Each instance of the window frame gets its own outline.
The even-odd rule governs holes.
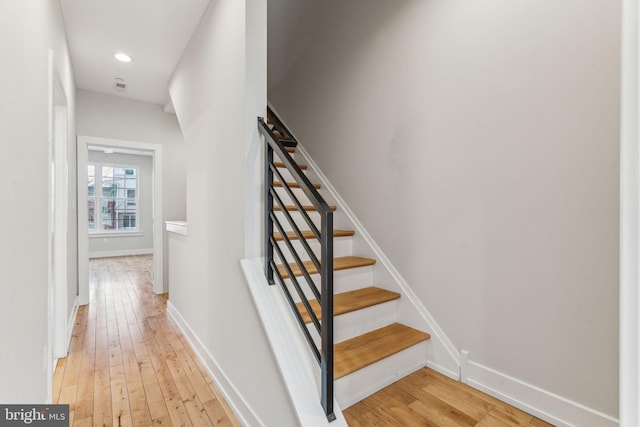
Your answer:
[[[87,230],[90,237],[109,236],[113,237],[124,236],[139,236],[143,235],[142,229],[140,221],[141,217],[141,212],[139,196],[140,192],[140,167],[137,165],[131,165],[114,162],[101,162],[89,161],[87,164],[87,189],[86,187],[87,200],[86,211],[88,219],[89,211],[89,201],[94,200],[94,229],[89,228],[89,220]],[[135,228],[106,230],[102,228],[102,200],[123,200],[126,206],[129,200],[134,199],[136,204],[135,211]],[[131,169],[135,170],[135,198],[123,197],[102,196],[102,173],[103,167],[107,167],[123,169]],[[89,195],[89,167],[94,166],[94,188],[93,195]],[[129,188],[125,188],[125,195],[128,195]],[[125,215],[130,216],[131,212]]]

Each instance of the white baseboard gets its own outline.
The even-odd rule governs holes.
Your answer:
[[[468,385],[499,399],[558,427],[613,427],[619,425],[619,421],[615,418],[575,402],[482,365],[470,361],[468,365]]]
[[[107,251],[89,252],[89,258],[97,258],[114,257],[125,256],[142,255],[153,254],[153,247],[148,249],[135,249],[123,250]]]
[[[66,340],[66,353],[68,354],[70,348],[71,340],[73,335],[73,331],[77,317],[77,313],[79,305],[79,298],[77,295],[74,300],[72,310],[69,317],[66,331],[67,335]]]
[[[186,320],[176,308],[169,299],[167,302],[167,313],[176,324],[183,334],[208,373],[212,378],[225,399],[242,425],[247,427],[260,426],[265,426],[228,378],[215,359],[209,352],[206,347],[192,329]]]
[[[430,361],[427,361],[427,367],[439,373],[457,381],[460,381],[460,373],[441,366],[437,364]]]

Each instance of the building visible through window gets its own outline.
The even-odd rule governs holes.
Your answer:
[[[133,167],[109,165],[96,163],[88,165],[88,227],[90,232],[113,232],[138,230],[138,202],[137,198],[138,192],[138,169]]]

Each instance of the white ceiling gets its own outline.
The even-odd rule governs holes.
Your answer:
[[[164,105],[168,100],[168,81],[210,0],[60,0],[65,21],[70,52],[78,88]],[[135,60],[130,63],[120,63],[113,58],[114,52],[125,52]],[[128,86],[125,92],[115,91],[114,78],[123,78]]]

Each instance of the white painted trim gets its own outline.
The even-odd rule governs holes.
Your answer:
[[[78,174],[77,178],[78,186],[78,236],[78,265],[79,273],[78,278],[79,284],[80,304],[89,304],[89,291],[88,260],[89,256],[88,243],[88,222],[87,215],[80,214],[87,203],[87,196],[86,192],[87,182],[86,170],[88,162],[88,149],[89,145],[108,147],[141,150],[153,153],[152,177],[153,183],[153,222],[152,226],[153,232],[153,291],[157,294],[167,293],[167,287],[163,275],[164,251],[163,252],[164,236],[162,200],[163,186],[163,168],[162,145],[143,142],[117,140],[113,139],[80,135],[77,139],[78,150],[77,154],[78,162]]]
[[[68,296],[69,292],[67,256],[68,247],[69,189],[68,177],[67,116],[66,97],[62,83],[57,73],[55,73],[54,102],[52,113],[53,124],[52,129],[52,141],[54,153],[54,223],[54,314],[54,326],[55,330],[54,351],[54,357],[62,357],[68,353],[68,344],[66,338],[65,318],[68,312]]]
[[[427,360],[426,366],[431,369],[440,373],[448,377],[459,381],[460,379],[460,374],[459,372],[455,372],[449,369],[435,363],[431,361]]]
[[[48,98],[47,173],[47,181],[48,195],[47,200],[48,236],[47,251],[48,255],[47,268],[47,289],[46,293],[47,309],[47,342],[44,349],[43,369],[47,374],[47,403],[52,400],[53,375],[57,358],[65,354],[67,349],[65,344],[66,332],[66,319],[69,288],[67,255],[68,243],[67,223],[69,214],[68,193],[68,152],[67,148],[68,138],[67,98],[65,89],[56,66],[53,51],[49,48],[47,52],[48,76],[48,85],[47,94]]]
[[[53,257],[54,207],[54,193],[53,158],[53,122],[54,88],[54,58],[53,51],[49,48],[47,61],[48,67],[48,142],[47,175],[48,179],[47,186],[48,191],[47,198],[47,210],[48,224],[47,235],[48,239],[47,246],[47,252],[48,256],[47,265],[47,292],[46,297],[48,313],[47,316],[47,342],[44,349],[44,369],[47,374],[47,387],[46,396],[47,402],[52,402],[53,398],[53,377],[55,368],[54,364],[56,360],[54,350],[56,331],[54,323],[55,321],[55,304]]]
[[[258,259],[242,260],[241,265],[271,347],[295,410],[298,420],[302,426],[326,427],[346,427],[347,425],[337,400],[334,398],[334,412],[337,419],[329,424],[320,405],[319,384],[319,368],[312,356],[289,307],[278,285],[269,286],[263,273],[262,267],[263,259]]]
[[[640,56],[640,35],[639,8],[637,0],[623,0],[622,7],[621,119],[620,166],[620,359],[620,427],[636,427],[640,425],[640,275],[639,269],[640,251],[640,178],[639,149],[640,133],[639,129],[640,109]]]
[[[147,156],[152,157],[153,153],[148,151],[142,150],[138,150],[122,148],[113,148],[111,153],[123,154],[127,154],[141,156]],[[88,149],[90,151],[96,151],[100,152],[105,153],[105,147],[89,146]]]
[[[107,251],[89,252],[89,258],[98,258],[115,257],[126,256],[141,255],[154,254],[154,248],[147,248],[145,249],[137,249],[121,250]]]
[[[79,298],[80,297],[76,296],[72,308],[67,324],[66,333],[67,334],[66,341],[66,354],[68,354],[71,342],[73,335],[73,331],[77,317],[77,313],[79,305]]]
[[[54,371],[57,366],[59,359],[63,357],[67,357],[69,352],[71,342],[73,335],[73,331],[75,323],[77,316],[78,306],[78,296],[76,296],[73,305],[72,310],[69,317],[66,328],[66,349],[64,355],[57,357],[54,356],[53,363]]]
[[[167,232],[175,233],[180,235],[187,236],[188,234],[188,230],[186,221],[165,221],[165,225]]]
[[[133,237],[139,237],[145,234],[141,231],[132,231],[128,232],[125,231],[121,232],[89,232],[88,235],[90,239],[95,238],[104,238]]]
[[[530,384],[474,362],[470,361],[468,365],[468,384],[473,387],[546,421],[551,423],[558,427],[611,427],[618,426],[618,420],[610,416]]]
[[[85,305],[89,304],[89,271],[88,267],[89,251],[88,224],[88,215],[83,214],[87,205],[88,196],[85,190],[88,185],[87,169],[88,161],[88,151],[86,142],[81,142],[81,138],[77,137],[76,141],[77,173],[77,205],[78,219],[77,223],[78,227],[77,233],[78,243],[78,301],[79,305]]]
[[[193,350],[211,377],[236,416],[243,426],[265,426],[235,387],[229,379],[213,356],[210,354],[206,347],[195,333],[188,323],[170,300],[167,303],[167,313],[183,334],[191,346]]]
[[[459,352],[440,327],[430,313],[415,294],[410,286],[394,266],[350,208],[318,166],[313,160],[307,151],[298,143],[297,149],[305,159],[309,167],[319,178],[323,187],[329,192],[341,210],[345,213],[356,229],[357,233],[363,238],[373,251],[378,261],[384,266],[403,292],[403,296],[407,298],[416,309],[425,322],[428,324],[430,334],[441,343],[456,366],[460,367],[460,357]],[[459,372],[453,375],[452,378],[459,379]],[[439,371],[452,373],[447,368]]]

